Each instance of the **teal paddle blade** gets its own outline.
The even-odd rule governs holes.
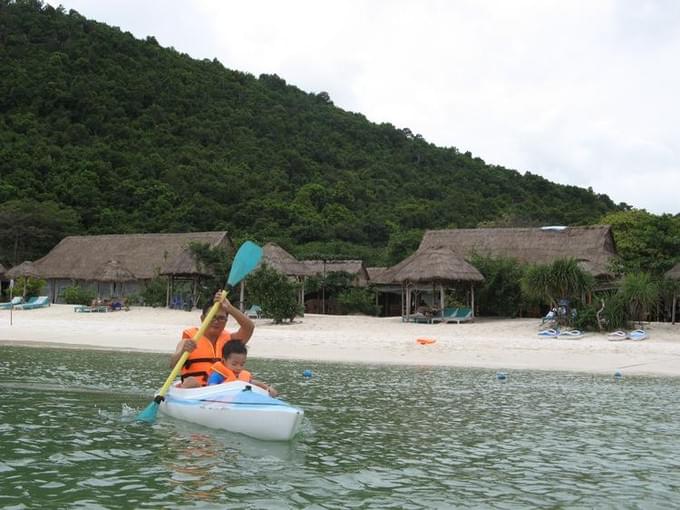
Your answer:
[[[156,401],[152,401],[148,406],[137,415],[136,420],[145,422],[150,423],[155,422],[157,413],[158,411],[159,405]]]
[[[227,285],[231,287],[237,284],[248,274],[255,268],[262,258],[263,249],[252,241],[246,241],[241,245],[236,254],[227,280]]]

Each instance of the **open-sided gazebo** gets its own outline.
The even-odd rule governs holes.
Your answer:
[[[448,248],[426,248],[419,250],[396,265],[377,275],[373,282],[379,286],[392,286],[397,285],[401,286],[402,304],[402,315],[408,318],[411,314],[411,301],[413,291],[430,291],[434,294],[439,290],[440,310],[445,309],[445,289],[464,284],[470,284],[470,308],[474,311],[474,284],[484,281],[483,275],[474,267],[468,263],[461,257]]]

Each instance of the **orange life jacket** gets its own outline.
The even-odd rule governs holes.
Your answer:
[[[220,361],[211,366],[210,373],[214,372],[218,373],[224,377],[224,383],[236,381],[238,380],[246,382],[251,382],[251,373],[246,370],[242,370],[237,374],[231,369],[226,366]]]
[[[214,345],[207,337],[203,336],[198,340],[196,349],[190,353],[187,360],[182,368],[181,375],[182,382],[186,377],[196,377],[200,381],[202,385],[206,385],[207,381],[208,372],[213,364],[221,360],[223,347],[231,338],[230,333],[225,330],[220,335]],[[194,328],[185,329],[182,334],[182,339],[192,339],[199,328]]]

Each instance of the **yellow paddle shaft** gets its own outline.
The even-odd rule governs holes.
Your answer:
[[[211,322],[213,318],[226,298],[227,294],[226,291],[222,291],[219,301],[216,301],[210,309],[204,319],[200,327],[193,337],[193,341],[198,341],[204,334]],[[164,397],[173,381],[175,379],[189,356],[189,352],[185,351],[177,362],[158,394],[156,398],[160,397],[160,398]]]

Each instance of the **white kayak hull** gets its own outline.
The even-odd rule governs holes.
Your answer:
[[[171,387],[160,406],[160,411],[168,416],[215,429],[221,429],[246,435],[260,440],[287,441],[293,438],[298,431],[304,415],[304,411],[281,400],[270,397],[266,391],[256,386],[240,381],[190,389]]]

